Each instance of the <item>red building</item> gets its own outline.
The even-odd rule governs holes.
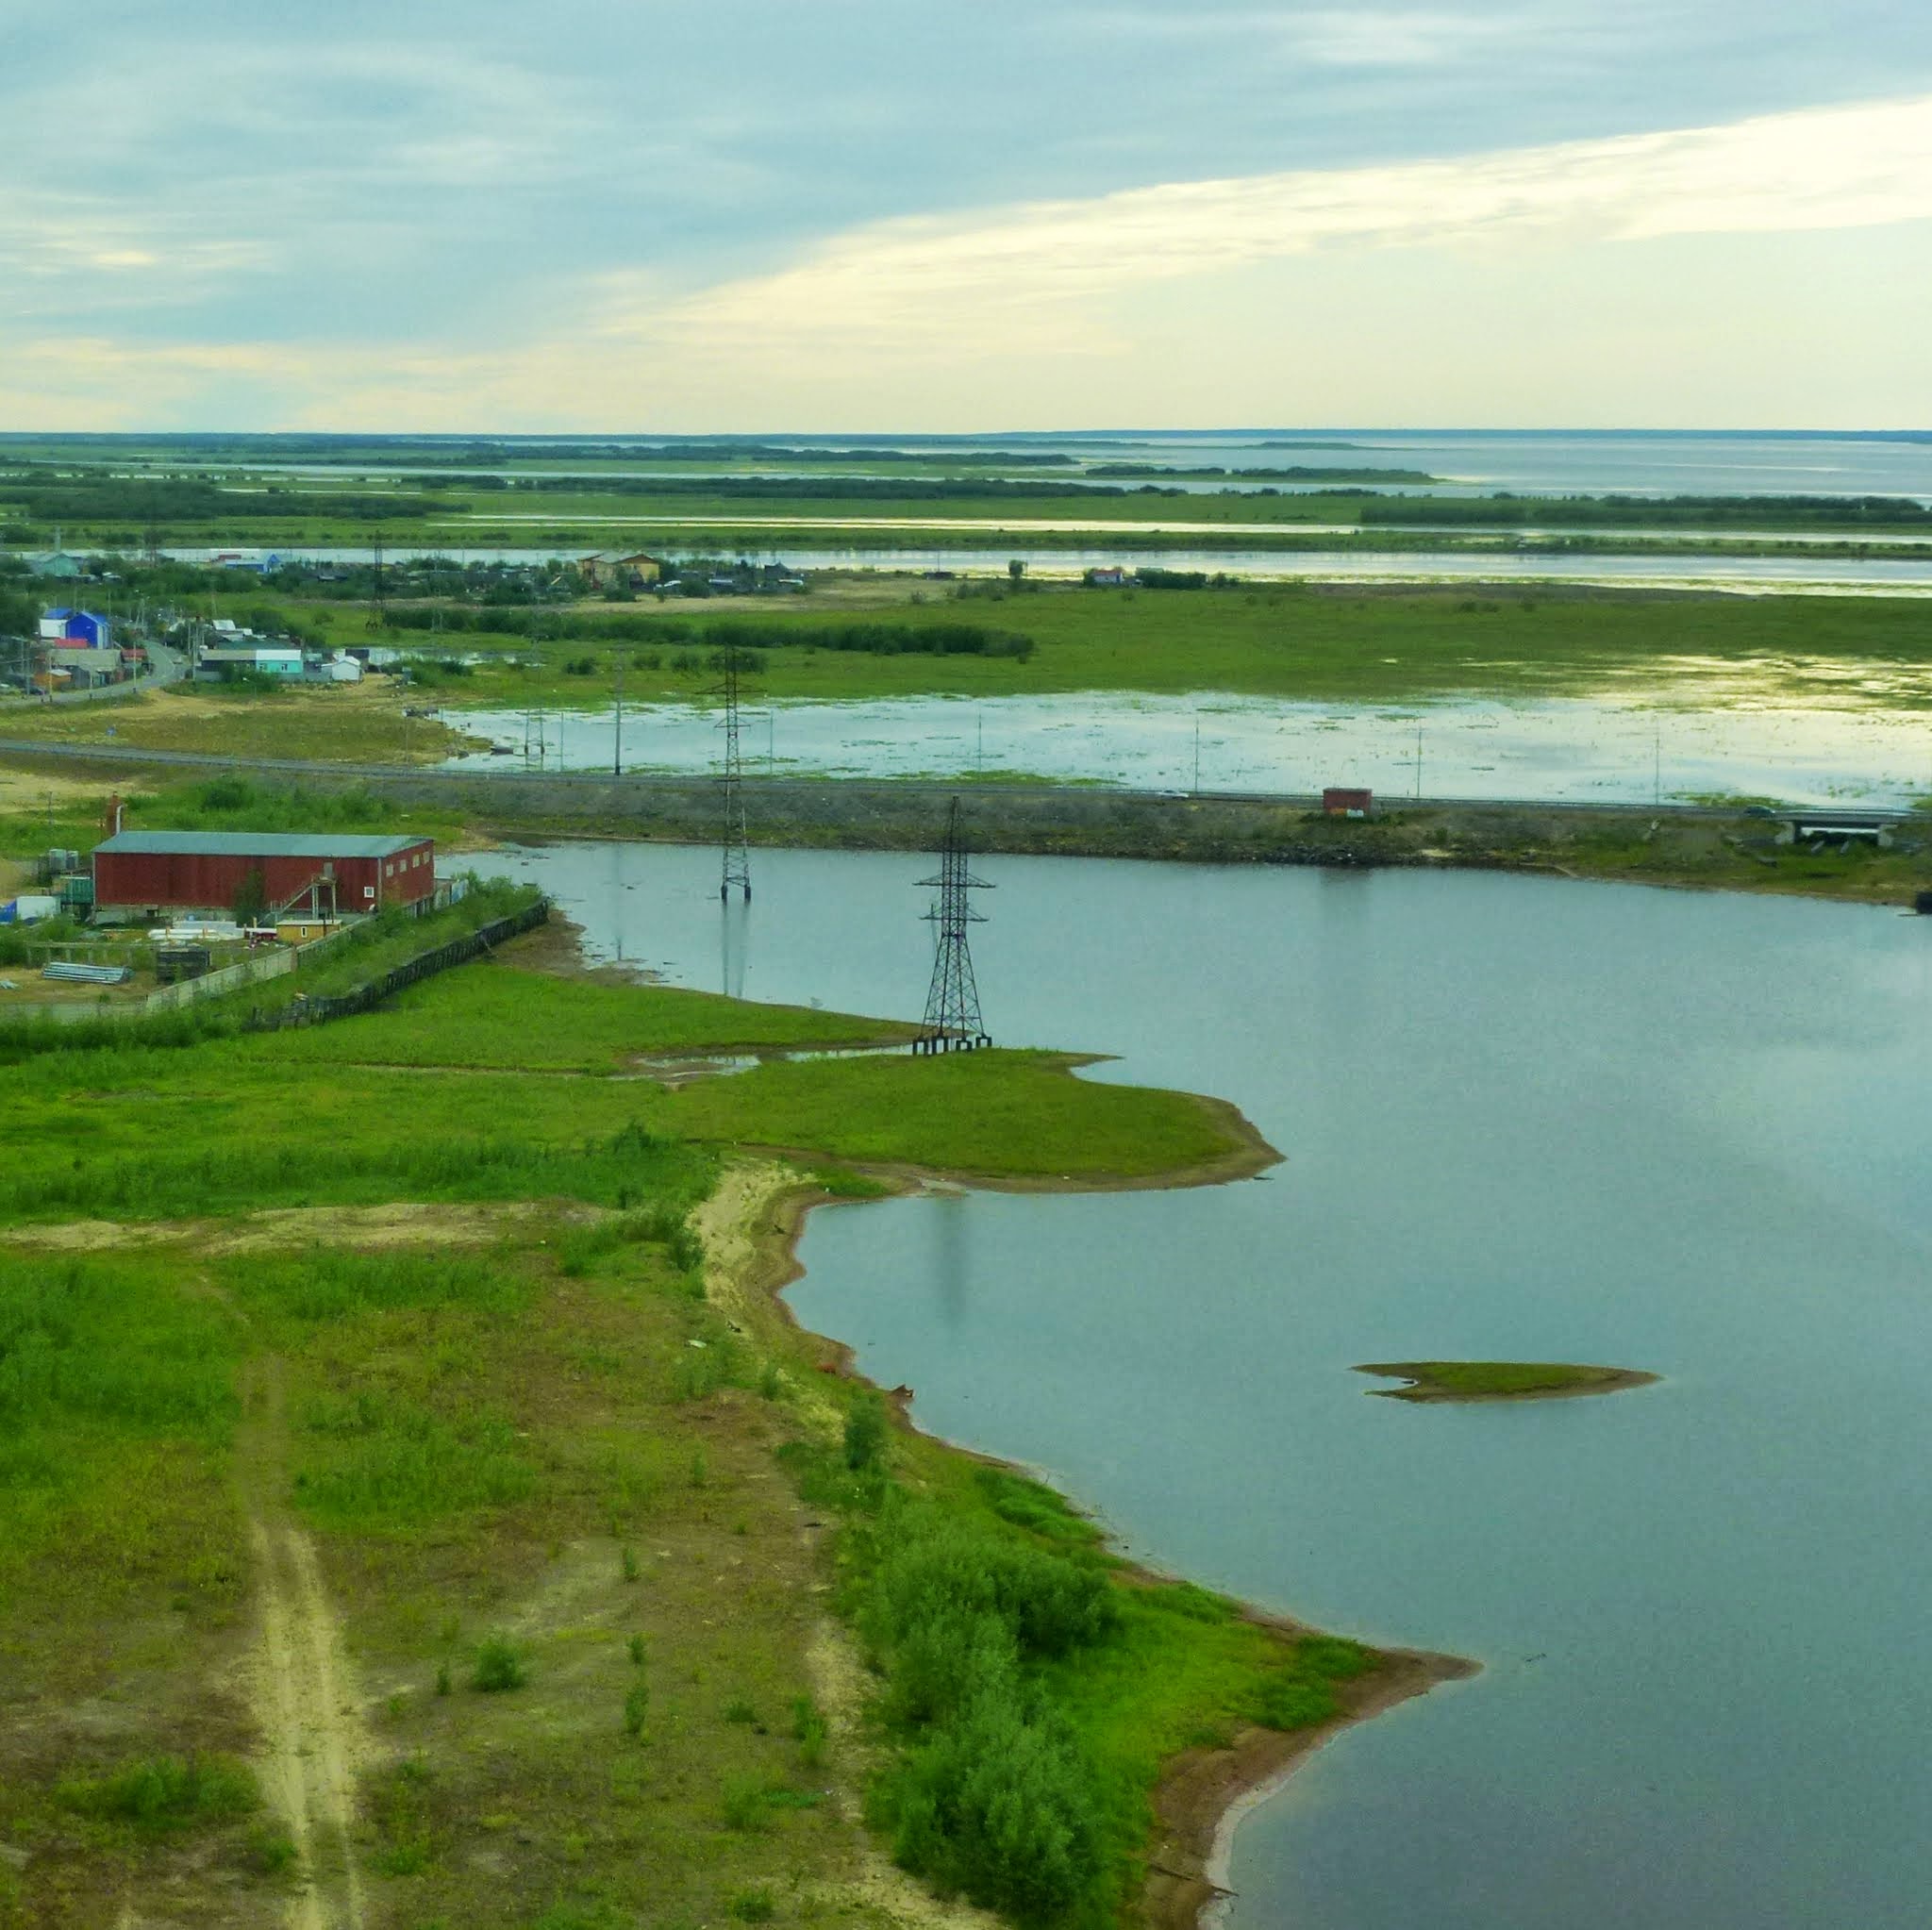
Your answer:
[[[1323,790],[1322,799],[1324,815],[1366,818],[1372,814],[1374,793],[1368,789],[1331,787]]]
[[[226,919],[249,890],[252,874],[259,873],[259,897],[270,918],[287,908],[345,915],[373,912],[392,905],[412,905],[434,894],[434,840],[408,837],[155,831],[116,833],[94,849],[93,863],[95,915],[150,917],[186,912]]]

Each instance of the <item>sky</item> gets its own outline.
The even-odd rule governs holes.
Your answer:
[[[1410,6],[1019,0],[331,0],[329,7],[263,8],[258,0],[0,0],[0,429],[690,433],[1245,425],[1924,428],[1932,424],[1932,8],[1920,0],[1469,0]]]

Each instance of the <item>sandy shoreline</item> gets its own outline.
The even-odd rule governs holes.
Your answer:
[[[1479,1665],[1462,1658],[1419,1652],[1384,1650],[1373,1673],[1336,1686],[1341,1713],[1317,1727],[1287,1733],[1257,1727],[1240,1733],[1226,1748],[1186,1751],[1167,1763],[1151,1797],[1156,1819],[1141,1901],[1143,1918],[1160,1930],[1193,1930],[1211,1922],[1214,1905],[1225,1897],[1231,1843],[1241,1818],[1274,1793],[1292,1772],[1331,1738],[1436,1687],[1478,1673]],[[838,1198],[810,1184],[774,1151],[768,1165],[730,1167],[715,1200],[737,1179],[739,1195],[727,1232],[733,1252],[716,1256],[729,1310],[748,1324],[774,1323],[818,1353],[819,1371],[860,1379],[852,1347],[802,1326],[784,1293],[805,1273],[796,1249],[809,1212],[816,1206],[866,1204]],[[1200,1168],[1143,1181],[1032,1182],[1005,1190],[1079,1191],[1211,1184],[1258,1172],[1280,1158],[1235,1107],[1204,1100],[1240,1123],[1242,1144],[1212,1172]],[[900,1196],[938,1184],[997,1190],[1002,1183],[983,1176],[871,1166],[858,1168]],[[1251,1609],[1247,1619],[1289,1640],[1317,1632],[1291,1620]],[[883,1390],[903,1424],[910,1427],[911,1389]],[[1015,1465],[974,1449],[941,1441],[950,1450],[1002,1468]],[[1153,1582],[1173,1578],[1132,1563],[1125,1572]]]

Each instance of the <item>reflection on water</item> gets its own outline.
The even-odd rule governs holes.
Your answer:
[[[720,990],[725,996],[744,998],[751,926],[751,910],[749,898],[733,901],[727,897],[722,901],[720,910],[721,959]]]
[[[989,857],[1000,902],[974,941],[988,1014],[1002,1038],[1126,1056],[1089,1073],[1231,1097],[1288,1157],[1257,1182],[1177,1192],[913,1198],[811,1217],[795,1302],[806,1323],[852,1341],[874,1379],[917,1389],[916,1416],[935,1431],[1047,1468],[1146,1557],[1327,1626],[1475,1655],[1486,1673],[1349,1734],[1242,1825],[1233,1865],[1238,1930],[1903,1930],[1924,1922],[1926,1777],[1919,1698],[1903,1689],[1932,1583],[1932,1415],[1922,1382],[1932,1341],[1931,923],[1871,909],[1476,874],[1358,874]],[[916,1013],[930,953],[907,896],[919,857],[761,853],[754,996]],[[1598,1401],[1440,1408],[1373,1400],[1351,1367],[1366,1359],[1452,1356],[1585,1359],[1659,1371],[1661,1386]],[[624,847],[617,874],[656,961],[685,982],[708,983],[715,951],[715,852]],[[516,857],[609,948],[612,873],[608,852],[559,846]]]

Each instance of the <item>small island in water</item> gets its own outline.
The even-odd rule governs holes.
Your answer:
[[[1406,1387],[1371,1389],[1374,1395],[1414,1402],[1516,1401],[1607,1393],[1655,1383],[1660,1376],[1644,1371],[1576,1364],[1481,1361],[1416,1361],[1359,1365],[1354,1372],[1406,1380]]]

